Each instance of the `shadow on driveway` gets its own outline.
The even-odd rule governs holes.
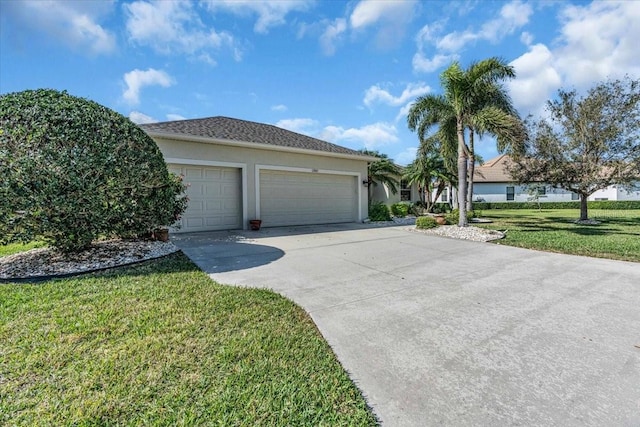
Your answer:
[[[285,253],[278,248],[254,243],[249,239],[239,234],[231,232],[206,232],[204,233],[191,233],[172,236],[171,240],[178,247],[202,270],[207,274],[227,272],[252,268],[268,264],[281,258]]]

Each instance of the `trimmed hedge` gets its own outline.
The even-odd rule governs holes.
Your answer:
[[[538,202],[474,202],[472,207],[476,210],[507,209],[538,209]],[[613,201],[587,201],[588,209],[628,210],[635,209],[640,209],[640,201]],[[539,202],[542,209],[580,209],[580,201],[568,201],[566,202]]]
[[[124,116],[95,102],[54,90],[40,89],[0,95],[0,234],[0,244],[40,240],[64,252],[81,251],[99,237],[133,237],[151,232],[160,227],[172,225],[186,209],[187,202],[181,177],[169,173],[161,153],[155,142],[141,129]]]
[[[416,228],[421,229],[427,229],[434,228],[438,226],[438,224],[435,218],[436,217],[428,216],[421,216],[423,217],[418,217],[416,220]]]

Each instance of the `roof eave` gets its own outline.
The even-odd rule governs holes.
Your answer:
[[[273,145],[261,143],[215,138],[191,135],[179,133],[155,131],[142,128],[150,137],[154,137],[186,141],[223,145],[256,149],[294,153],[319,155],[328,157],[341,158],[371,162],[378,160],[376,157],[364,155],[347,154],[293,147]]]

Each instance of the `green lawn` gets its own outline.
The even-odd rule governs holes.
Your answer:
[[[275,425],[376,425],[375,419],[362,397],[307,314],[292,302],[270,291],[222,286],[212,281],[183,256],[179,255],[106,274],[34,284],[0,284],[0,425],[231,425],[236,426]]]
[[[487,228],[508,231],[505,239],[499,240],[493,243],[555,252],[640,262],[640,210],[597,210],[589,211],[589,217],[601,221],[599,225],[581,225],[573,223],[579,216],[579,210],[544,210],[485,210],[481,213],[483,218],[493,219],[494,223],[480,226]]]
[[[43,247],[46,245],[44,242],[33,242],[26,244],[14,243],[6,245],[0,245],[0,257],[10,255],[21,252],[27,251],[31,249]]]

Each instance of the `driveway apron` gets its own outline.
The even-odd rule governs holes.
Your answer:
[[[295,301],[308,312],[381,421],[385,426],[472,425],[542,425],[551,426],[640,425],[640,264],[541,252],[485,243],[471,242],[426,235],[403,227],[369,227],[353,223],[348,225],[264,229],[257,232],[177,234],[172,240],[218,283],[271,289]]]

